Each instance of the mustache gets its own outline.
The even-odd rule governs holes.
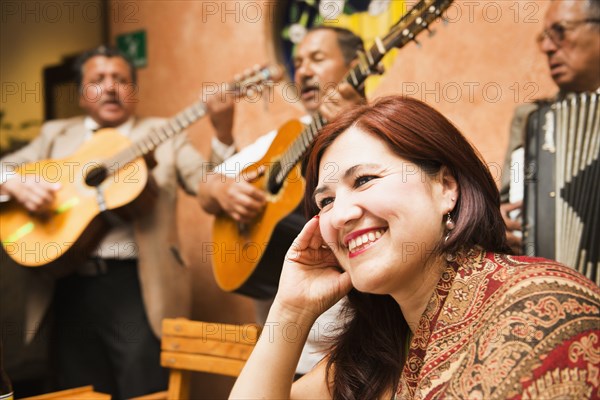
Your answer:
[[[320,90],[320,85],[318,82],[314,82],[310,80],[303,80],[300,84],[300,88],[299,86],[300,92],[302,92],[303,93],[310,90]]]
[[[103,105],[109,103],[113,103],[123,106],[123,102],[118,96],[114,95],[107,95],[100,100],[100,104]]]

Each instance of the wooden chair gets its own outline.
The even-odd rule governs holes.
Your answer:
[[[93,390],[93,386],[88,386],[64,390],[35,396],[21,399],[22,400],[111,400],[111,396],[108,394],[96,392]]]
[[[233,376],[238,376],[251,353],[260,335],[260,328],[256,325],[236,325],[194,321],[181,318],[175,319],[164,319],[162,324],[163,336],[161,344],[161,365],[170,369],[168,391],[135,398],[134,400],[156,400],[163,399],[174,400],[189,399],[190,376],[193,371]]]

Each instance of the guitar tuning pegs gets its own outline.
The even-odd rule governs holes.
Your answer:
[[[246,96],[249,97],[253,97],[257,95],[261,95],[263,91],[263,89],[262,85],[259,85],[253,84],[247,88],[246,92]]]

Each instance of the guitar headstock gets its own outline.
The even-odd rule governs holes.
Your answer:
[[[429,30],[429,26],[437,19],[442,17],[443,12],[449,8],[453,0],[421,0],[410,9],[391,29],[388,35],[383,39],[383,43],[386,49],[394,48],[401,48],[411,41],[415,40],[416,36],[424,30]]]
[[[271,86],[283,78],[283,68],[278,65],[269,65],[263,66],[257,65],[252,68],[246,70],[241,74],[235,76],[233,82],[229,84],[231,89],[240,95],[252,96],[255,91],[261,91],[264,86]]]
[[[355,67],[351,69],[344,79],[348,83],[356,89],[360,91],[364,84],[364,82],[369,75],[382,73],[382,68],[379,64],[385,54],[394,48],[400,48],[411,41],[415,41],[415,37],[424,30],[428,30],[430,24],[434,22],[437,18],[441,18],[443,12],[449,7],[453,0],[421,0],[410,9],[390,30],[386,36],[382,38],[376,37],[374,45],[368,50],[357,54],[358,63]]]

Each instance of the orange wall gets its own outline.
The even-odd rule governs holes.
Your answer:
[[[374,92],[375,96],[401,93],[410,94],[433,104],[455,122],[480,150],[488,162],[497,163],[503,159],[511,113],[517,104],[552,93],[554,89],[548,75],[544,57],[537,49],[534,38],[540,30],[544,13],[549,1],[466,1],[457,0],[448,12],[449,23],[445,26],[439,22],[434,26],[436,33],[431,38],[424,34],[419,37],[421,48],[411,43],[398,52],[392,67],[386,73],[379,87]],[[270,10],[274,3],[260,0],[251,2],[262,7],[262,19],[252,21],[245,1],[133,1],[137,8],[130,8],[127,20],[112,19],[112,35],[143,29],[147,30],[149,66],[140,72],[140,114],[168,116],[194,100],[203,86],[226,81],[244,68],[273,59],[270,36]],[[288,105],[278,95],[266,112],[262,104],[243,104],[239,107],[235,130],[239,143],[245,144],[287,118],[299,113],[298,104]],[[203,150],[207,150],[210,132],[207,124],[200,123],[193,128],[197,143]]]

